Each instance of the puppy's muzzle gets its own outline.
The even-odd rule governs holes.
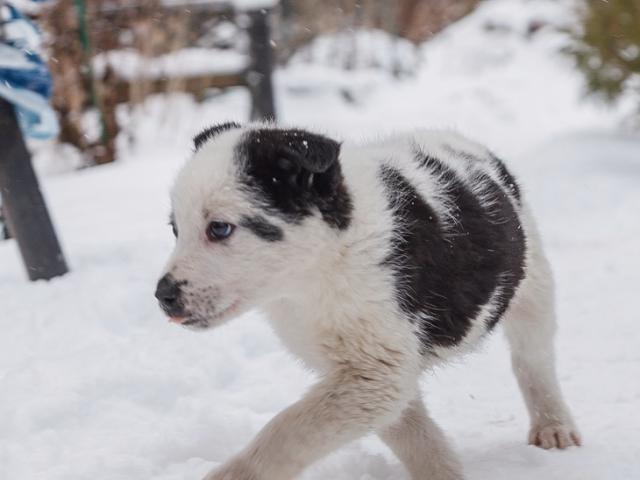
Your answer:
[[[184,302],[182,296],[181,286],[184,282],[177,282],[169,273],[160,279],[157,286],[155,294],[163,311],[173,320],[180,322],[188,315],[185,309]]]

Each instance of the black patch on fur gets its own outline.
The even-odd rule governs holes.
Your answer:
[[[514,196],[518,203],[520,203],[521,197],[520,187],[517,182],[513,176],[509,171],[505,165],[499,158],[492,154],[491,155],[491,161],[498,171],[499,176],[502,183],[504,187],[508,189],[510,193]]]
[[[457,176],[454,171],[432,156],[424,155],[418,161],[436,180],[447,182],[447,191],[455,205],[454,217],[456,221],[446,226],[405,177],[396,169],[386,166],[382,167],[381,176],[386,188],[390,205],[394,210],[394,225],[398,237],[392,245],[392,252],[386,263],[395,271],[397,297],[401,308],[417,322],[425,351],[436,345],[446,347],[457,344],[466,334],[473,318],[477,316],[482,306],[489,301],[496,288],[501,287],[496,313],[487,326],[492,327],[506,309],[524,273],[525,241],[516,212],[503,189],[487,178],[484,193],[492,198],[491,208],[485,206]]]
[[[194,145],[196,151],[205,143],[221,133],[229,130],[237,128],[241,128],[241,125],[235,122],[228,122],[220,124],[209,127],[198,134],[194,139]]]
[[[252,231],[257,236],[268,242],[273,242],[283,240],[284,234],[281,228],[268,222],[265,218],[258,216],[246,217],[246,216],[241,219],[240,225]]]
[[[423,168],[425,168],[436,174],[440,175],[445,173],[442,163],[436,158],[417,149],[416,148],[415,158],[419,165]]]
[[[169,223],[168,223],[171,228],[172,228],[172,232],[175,238],[177,239],[178,237],[178,231],[177,226],[175,220],[175,218],[173,214],[170,215]]]
[[[248,132],[237,148],[238,159],[244,170],[242,181],[257,199],[261,207],[291,223],[299,223],[305,218],[319,211],[324,221],[334,228],[342,230],[349,226],[353,207],[350,195],[345,185],[339,160],[340,144],[326,137],[301,130],[260,129]]]
[[[489,152],[489,160],[497,171],[500,181],[502,187],[506,188],[509,193],[514,196],[519,206],[520,202],[520,194],[521,196],[519,185],[504,163],[497,157],[493,153]],[[454,155],[461,157],[470,162],[484,163],[487,160],[470,153],[462,150],[458,150],[448,145],[444,145],[445,149]],[[422,154],[417,148],[418,155]]]

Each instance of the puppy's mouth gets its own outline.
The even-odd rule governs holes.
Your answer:
[[[238,309],[239,301],[235,301],[227,307],[207,318],[205,318],[195,315],[190,314],[185,316],[175,317],[169,317],[169,321],[191,329],[205,329],[227,318],[235,313]]]

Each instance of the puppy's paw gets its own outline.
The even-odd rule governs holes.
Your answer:
[[[570,446],[582,446],[582,441],[581,436],[575,427],[569,422],[561,423],[559,422],[550,424],[534,426],[530,431],[529,436],[529,444],[537,446],[544,449],[550,449],[555,448],[564,449]]]

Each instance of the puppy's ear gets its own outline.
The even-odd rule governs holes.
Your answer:
[[[280,146],[280,155],[285,159],[292,162],[299,167],[312,173],[322,173],[327,171],[338,160],[340,149],[340,144],[334,140],[322,135],[315,134],[300,130],[285,130],[281,132],[281,138],[277,139]]]
[[[227,123],[218,124],[207,128],[194,137],[194,146],[196,151],[201,148],[202,145],[216,136],[225,131],[233,129],[241,128],[241,125],[235,122],[225,122]]]
[[[345,228],[348,223],[351,201],[344,185],[339,159],[340,144],[334,140],[324,136],[297,129],[288,130],[262,129],[248,132],[237,149],[244,164],[245,181],[260,191],[266,204],[283,213],[287,219],[297,220],[311,213],[314,205],[319,208],[326,221],[338,228]]]
[[[247,136],[245,146],[247,154],[249,173],[254,176],[266,178],[273,183],[285,184],[298,190],[304,190],[313,187],[315,179],[323,177],[332,177],[332,171],[339,168],[340,143],[325,136],[297,129],[282,130],[268,129],[251,131]]]

